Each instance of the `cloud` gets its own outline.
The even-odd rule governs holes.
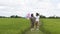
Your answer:
[[[60,9],[60,3],[58,3],[57,8]]]
[[[0,6],[0,10],[1,9],[7,8],[4,6]]]
[[[50,16],[56,14],[54,15],[59,15],[59,10],[60,12],[59,8],[60,10],[60,0],[0,0],[0,12],[1,14],[0,15],[4,15],[2,14],[9,16],[9,15],[13,15],[26,16],[26,14],[30,12],[30,13],[34,13],[38,12],[43,15],[48,16]]]

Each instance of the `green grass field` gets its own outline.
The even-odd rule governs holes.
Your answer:
[[[0,34],[24,34],[24,32],[26,32],[30,34],[31,33],[33,33],[29,31],[25,31],[29,29],[28,28],[30,27],[30,21],[26,19],[22,18],[0,18]],[[40,33],[43,32],[43,34],[60,34],[60,19],[41,19],[42,25],[41,23],[40,30],[41,32],[38,33],[42,34]],[[37,31],[36,33],[38,34]],[[35,32],[34,31],[34,33],[35,33]]]
[[[43,33],[48,34],[60,34],[60,19],[41,19],[42,23],[41,31],[43,31]]]
[[[23,18],[0,18],[0,34],[22,34],[25,30],[29,28],[29,21]]]

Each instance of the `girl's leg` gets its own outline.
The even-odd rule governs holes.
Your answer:
[[[36,29],[39,30],[39,22],[37,20],[36,25]]]
[[[35,24],[37,29],[37,22]]]
[[[34,23],[31,23],[31,31],[34,30]]]
[[[34,23],[31,23],[31,28],[34,28]]]

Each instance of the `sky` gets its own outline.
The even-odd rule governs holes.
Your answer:
[[[43,15],[47,17],[50,16],[55,16],[53,15],[58,16],[60,16],[60,0],[0,0],[0,16],[7,16],[16,15],[24,17],[26,16],[26,14],[30,13],[34,13],[34,15],[37,11],[40,15]]]

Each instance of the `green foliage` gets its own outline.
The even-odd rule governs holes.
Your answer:
[[[14,18],[23,18],[17,15],[13,15],[9,17]]]
[[[46,18],[46,16],[40,15],[40,18]]]
[[[0,16],[0,18],[7,18],[4,16]]]
[[[41,19],[42,23],[42,26],[40,28],[42,32],[43,30],[44,34],[60,34],[60,19]]]
[[[25,30],[29,28],[29,21],[27,19],[19,18],[0,18],[0,34],[22,34]]]
[[[0,34],[23,34],[30,26],[30,21],[24,18],[0,18]],[[41,19],[41,23],[40,30],[45,34],[60,34],[60,19],[43,19],[45,18]],[[31,33],[29,30],[28,33]],[[40,32],[39,31],[39,33],[40,33]]]

